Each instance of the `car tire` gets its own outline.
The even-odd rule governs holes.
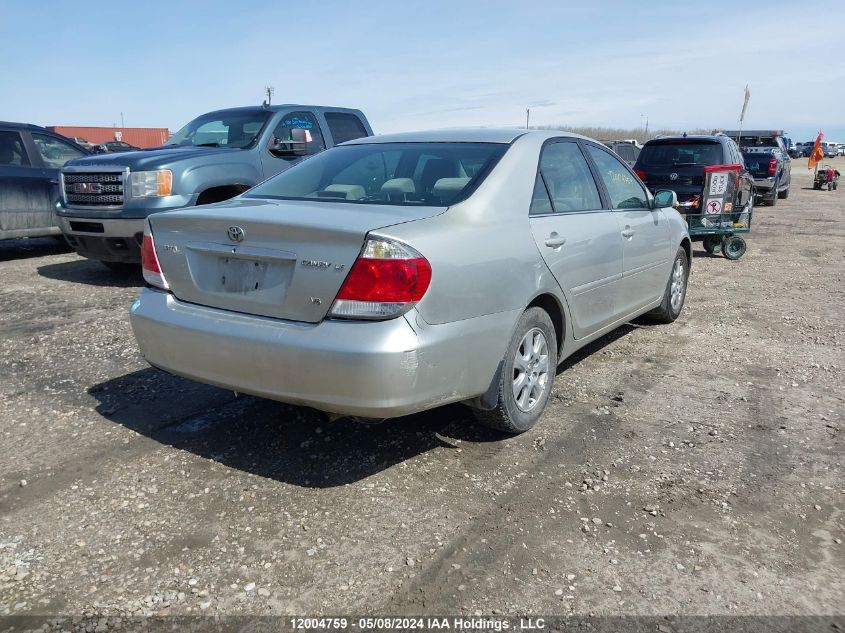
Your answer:
[[[714,254],[721,246],[722,238],[721,236],[713,235],[708,235],[704,237],[703,243],[703,247],[706,252],[710,254]]]
[[[520,317],[504,358],[499,378],[496,406],[490,410],[474,409],[476,419],[485,426],[512,434],[518,434],[529,430],[537,423],[547,404],[556,373],[558,344],[553,324],[547,312],[537,307],[530,307]]]
[[[686,251],[683,247],[679,247],[674,260],[662,301],[659,307],[646,314],[647,318],[653,322],[666,324],[674,322],[681,313],[685,301],[689,272],[689,263]]]
[[[780,192],[778,192],[777,197],[781,199],[787,199],[789,196],[790,190],[788,186],[786,189]]]

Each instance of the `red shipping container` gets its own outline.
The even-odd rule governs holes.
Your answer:
[[[166,128],[94,127],[77,126],[48,126],[47,129],[67,137],[80,137],[93,144],[103,143],[107,141],[120,140],[134,146],[142,148],[155,147],[164,144],[170,136],[170,131]]]

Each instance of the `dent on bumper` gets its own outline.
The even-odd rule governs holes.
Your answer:
[[[184,303],[166,293],[145,288],[131,308],[130,320],[142,354],[150,364],[175,374],[233,390],[339,414],[381,418],[402,416],[451,402],[469,399],[486,391],[500,361],[519,312],[502,313],[448,324],[433,326],[402,318],[378,322],[333,321],[311,324],[246,315]]]

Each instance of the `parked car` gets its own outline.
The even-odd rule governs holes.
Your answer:
[[[686,213],[701,213],[700,207],[705,178],[705,166],[732,164],[741,164],[740,180],[736,204],[739,213],[746,213],[752,209],[754,200],[754,179],[748,170],[737,145],[729,136],[719,133],[712,135],[697,135],[665,136],[650,140],[645,144],[634,167],[634,171],[652,191],[668,188],[676,192],[681,210]]]
[[[748,130],[740,132],[728,131],[724,132],[738,143],[746,162],[751,161],[748,167],[753,176],[757,194],[764,205],[774,206],[779,198],[784,199],[788,197],[791,183],[791,159],[787,151],[787,140],[782,130]]]
[[[841,157],[845,155],[845,144],[843,144],[839,143],[838,145],[837,143],[838,153]]]
[[[87,151],[70,140],[38,126],[22,123],[0,122],[0,239],[61,235],[55,216],[60,195],[59,188],[59,169],[69,160],[87,155]]]
[[[636,160],[642,148],[634,141],[602,141],[602,143],[611,149],[631,166],[635,164]]]
[[[822,145],[822,149],[826,158],[831,158],[835,157],[839,155],[839,147],[837,143],[831,142],[823,141],[821,145]]]
[[[62,207],[58,213],[60,226],[68,241],[80,255],[101,261],[114,269],[141,262],[140,247],[145,217],[155,212],[222,201],[245,191],[259,182],[290,167],[305,158],[343,141],[373,134],[361,111],[318,106],[280,105],[270,107],[256,106],[214,111],[196,118],[176,133],[162,147],[138,152],[92,156],[69,163],[62,172]]]
[[[802,150],[801,157],[808,157],[810,156],[815,145],[815,141],[807,141],[802,144]]]
[[[108,153],[132,151],[140,150],[141,148],[134,146],[122,141],[108,141],[103,143],[97,144],[92,147],[92,151],[96,153]]]
[[[155,367],[211,384],[342,415],[387,419],[458,401],[472,405],[483,423],[519,434],[535,425],[547,402],[558,364],[575,350],[643,313],[668,324],[679,316],[684,303],[691,247],[684,219],[672,208],[677,196],[665,190],[653,197],[623,161],[597,141],[554,131],[477,129],[411,133],[354,140],[309,159],[226,203],[151,215],[144,228],[143,273],[148,284],[131,308],[131,324],[143,355]]]
[[[81,147],[85,148],[86,150],[91,151],[94,145],[82,137],[74,136],[70,137],[65,137]]]

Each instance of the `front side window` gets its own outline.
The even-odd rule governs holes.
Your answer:
[[[84,154],[66,142],[51,136],[37,133],[32,133],[32,138],[46,166],[52,168],[61,168],[70,160],[83,156]]]
[[[610,198],[611,208],[616,209],[627,209],[650,208],[647,194],[643,188],[622,162],[618,158],[603,150],[593,145],[587,145],[588,151],[596,166]]]
[[[448,206],[466,198],[487,175],[509,146],[496,143],[366,143],[332,148],[300,163],[250,190],[244,197],[355,203],[386,204],[404,206]]]
[[[576,142],[558,142],[545,145],[540,158],[538,184],[535,184],[535,190],[530,213],[536,215],[552,212],[559,213],[584,211],[601,209],[601,203],[597,187],[583,154]],[[544,198],[542,187],[546,190],[548,198]]]
[[[321,152],[325,149],[325,144],[320,127],[314,116],[309,112],[302,111],[300,112],[295,112],[285,115],[274,130],[273,136],[281,140],[286,141],[291,140],[292,129],[303,129],[307,131],[310,139],[307,143],[306,149],[307,155],[311,155]]]
[[[18,132],[6,131],[0,131],[0,165],[28,166],[30,162],[24,148],[21,136]]]
[[[249,110],[245,111],[214,112],[196,118],[177,132],[166,142],[164,146],[208,146],[213,147],[244,148],[251,146],[254,142],[257,136],[272,113],[264,110]]]

